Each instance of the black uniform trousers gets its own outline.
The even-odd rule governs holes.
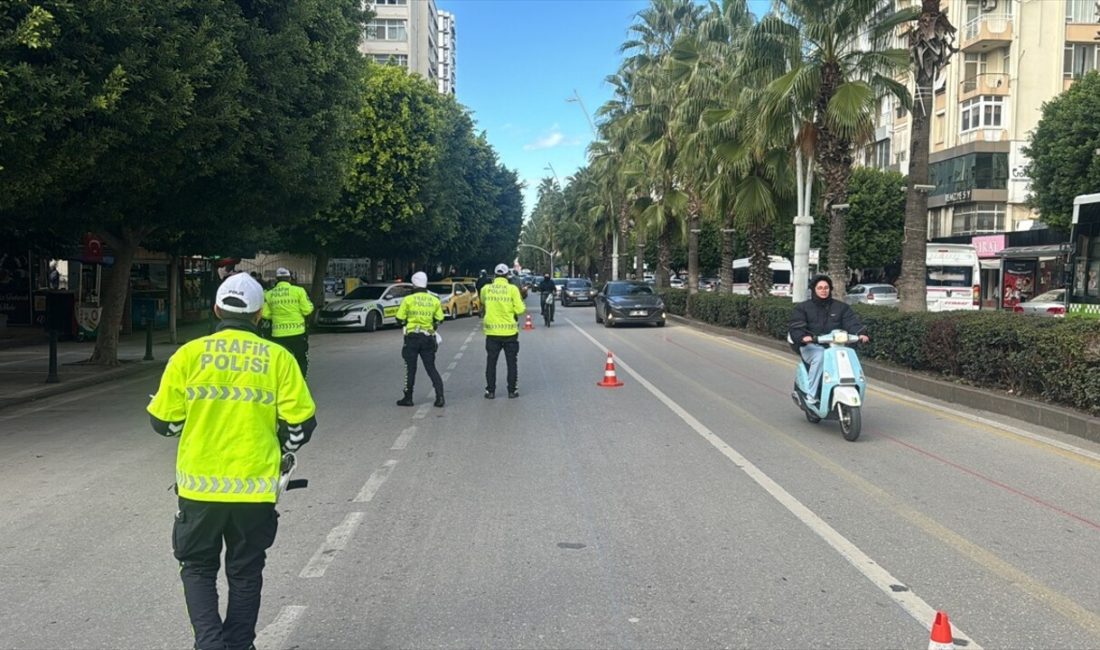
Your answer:
[[[405,362],[405,377],[404,392],[410,396],[413,392],[417,367],[417,358],[421,359],[435,391],[436,396],[442,396],[444,388],[442,379],[435,366],[435,359],[438,348],[438,344],[434,334],[411,333],[405,335],[402,356]]]
[[[308,366],[308,353],[309,345],[307,332],[302,334],[282,337],[273,337],[272,340],[291,352],[295,358],[304,378],[307,374]]]
[[[266,560],[266,551],[273,543],[276,535],[278,515],[274,503],[239,503],[201,502],[180,497],[172,538],[174,556],[179,561],[186,605],[195,636],[195,647],[199,650],[245,650],[251,646],[256,636],[255,628],[261,602],[262,574]],[[219,612],[217,583],[223,539],[226,547],[226,574],[229,590],[226,617],[222,620]]]
[[[486,350],[487,354],[486,373],[486,390],[496,392],[496,373],[498,360],[501,350],[504,350],[507,368],[507,385],[509,393],[517,391],[518,375],[518,359],[519,345],[518,334],[508,336],[486,336]]]

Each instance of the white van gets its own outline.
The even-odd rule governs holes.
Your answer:
[[[792,293],[792,264],[789,260],[780,256],[771,255],[769,266],[772,273],[773,284],[770,293],[776,296],[789,297]],[[733,261],[733,275],[732,294],[750,295],[750,258],[740,258]]]
[[[926,251],[926,305],[929,312],[960,310],[977,310],[980,306],[980,283],[981,273],[979,259],[974,244],[944,244],[928,243]]]

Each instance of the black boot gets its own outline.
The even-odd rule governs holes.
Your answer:
[[[436,393],[436,397],[434,402],[434,406],[440,408],[445,406],[445,401],[443,393],[441,391]]]
[[[406,407],[410,407],[414,405],[411,391],[404,392],[404,397],[396,402],[397,405]]]

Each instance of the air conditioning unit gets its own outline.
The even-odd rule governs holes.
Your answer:
[[[992,11],[996,9],[998,0],[981,0],[980,6],[982,10],[987,12]]]

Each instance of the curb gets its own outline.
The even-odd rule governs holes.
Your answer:
[[[860,360],[868,376],[912,392],[940,400],[1017,419],[1096,442],[1100,442],[1100,418],[1092,417],[1070,409],[1020,397],[1011,397],[992,391],[946,381],[870,360]],[[790,354],[790,350],[785,342],[733,328],[721,327],[670,313],[669,317],[684,324],[709,332],[742,340],[759,346],[773,349]]]
[[[118,368],[108,369],[81,377],[67,380],[63,379],[57,383],[51,384],[41,383],[38,389],[23,393],[15,397],[0,397],[0,410],[15,406],[27,404],[34,401],[78,390],[84,388],[151,371],[164,369],[167,359],[151,361],[132,361]]]

